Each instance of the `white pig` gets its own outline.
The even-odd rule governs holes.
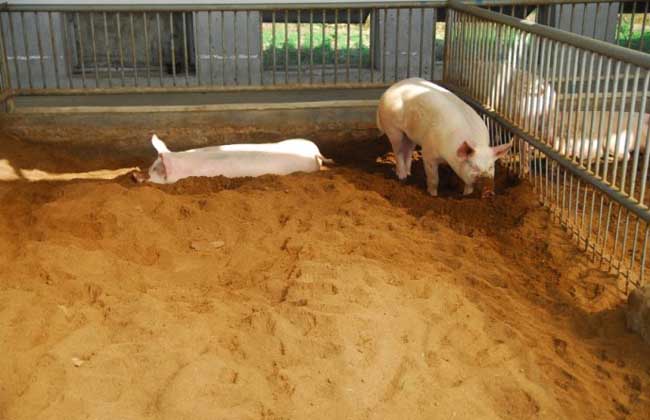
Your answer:
[[[410,173],[413,151],[417,144],[421,146],[427,179],[427,191],[435,197],[438,192],[438,165],[445,161],[465,183],[464,195],[472,194],[476,181],[486,182],[487,186],[481,192],[484,197],[493,195],[494,169],[495,161],[506,154],[513,142],[495,147],[489,147],[489,132],[481,117],[468,105],[451,92],[435,84],[419,78],[409,78],[401,81],[391,86],[382,96],[379,102],[377,117],[378,128],[386,134],[392,146],[396,160],[396,171],[399,179],[404,180]]]
[[[619,115],[618,111],[611,115],[609,111],[593,111],[586,114],[582,111],[574,112],[570,119],[563,121],[562,127],[551,132],[553,140],[552,146],[561,153],[574,157],[580,160],[593,160],[605,156],[621,161],[630,158],[635,152],[638,139],[640,153],[646,153],[646,141],[650,127],[650,114],[646,113],[641,117],[641,132],[639,137],[637,133],[639,124],[639,113],[633,114],[631,118],[628,112],[622,112],[621,125],[618,124]],[[628,135],[628,121],[631,129]],[[600,149],[598,139],[600,133]],[[585,119],[586,125],[582,123]]]
[[[318,148],[313,142],[303,139],[291,139],[276,143],[256,144],[237,144],[207,147],[179,152],[171,152],[164,143],[154,134],[151,140],[153,146],[158,153],[158,157],[149,170],[147,175],[141,174],[134,175],[137,181],[142,182],[146,180],[154,183],[169,184],[188,177],[202,177],[224,176],[229,178],[242,177],[254,177],[268,174],[285,175],[296,172],[312,172],[320,170],[323,163],[333,163],[333,161],[322,156]]]

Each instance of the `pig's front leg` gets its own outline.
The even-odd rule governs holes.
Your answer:
[[[427,189],[428,193],[432,196],[438,196],[439,174],[439,167],[440,159],[435,155],[431,153],[423,153],[423,159],[427,181]]]
[[[468,184],[466,183],[464,187],[463,195],[467,196],[468,195],[472,194],[474,190],[474,188],[473,184]]]

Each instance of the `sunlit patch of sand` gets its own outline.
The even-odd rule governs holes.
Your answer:
[[[21,179],[32,181],[67,181],[77,179],[104,179],[108,180],[140,170],[140,168],[135,167],[112,169],[104,169],[92,171],[64,173],[53,173],[37,169],[16,169],[5,158],[0,161],[0,181],[9,181]]]

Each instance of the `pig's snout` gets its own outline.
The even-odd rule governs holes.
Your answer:
[[[481,197],[484,198],[491,198],[495,196],[495,195],[494,191],[486,189],[483,189]]]
[[[488,177],[479,177],[476,182],[477,189],[481,192],[481,198],[491,198],[495,196],[494,189],[494,178]]]
[[[142,183],[146,181],[148,179],[148,175],[146,172],[142,171],[135,171],[131,174],[133,180],[138,183]]]

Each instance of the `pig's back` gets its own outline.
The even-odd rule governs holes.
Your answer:
[[[487,131],[483,122],[473,109],[450,91],[426,80],[417,78],[410,78],[397,83],[387,90],[380,100],[381,111],[390,119],[416,143],[421,144],[429,134],[434,133],[436,137],[445,136],[453,132],[460,130],[468,132],[468,136],[489,139]],[[480,138],[473,141],[481,142]]]

